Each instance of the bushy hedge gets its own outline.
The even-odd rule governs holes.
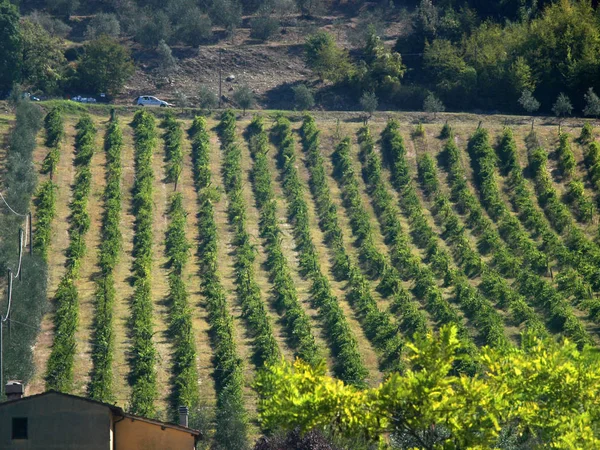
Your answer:
[[[47,263],[37,250],[30,257],[27,252],[23,256],[21,268],[23,281],[16,279],[13,284],[11,312],[11,333],[7,332],[7,323],[4,323],[4,363],[3,370],[4,380],[19,379],[27,383],[34,374],[33,348],[38,335],[43,314],[47,309]],[[27,101],[19,101],[16,107],[16,120],[6,140],[6,155],[3,161],[2,184],[2,194],[8,204],[18,213],[25,214],[30,210],[31,201],[37,186],[37,172],[33,163],[33,152],[36,147],[36,137],[42,126],[43,113],[37,104]],[[0,201],[0,250],[0,272],[4,275],[9,267],[16,274],[19,250],[17,235],[19,227],[24,228],[26,224],[24,217],[15,215]],[[33,216],[35,228],[39,213],[36,207]],[[6,303],[3,303],[3,314],[6,314]],[[37,191],[50,189],[46,187]]]
[[[238,356],[233,318],[230,313],[225,293],[218,271],[218,259],[217,244],[218,234],[214,216],[214,204],[219,201],[219,192],[211,186],[211,175],[209,159],[210,143],[205,118],[196,116],[190,131],[192,142],[192,157],[194,168],[194,181],[198,197],[198,226],[199,236],[198,253],[202,283],[202,291],[205,298],[214,356],[213,360],[215,385],[217,396],[217,405],[215,440],[223,449],[229,445],[238,445],[244,449],[248,442],[247,417],[243,401],[244,367],[242,359]]]
[[[289,343],[295,350],[295,355],[312,365],[317,365],[322,359],[312,331],[308,316],[301,306],[288,263],[281,246],[281,231],[277,215],[277,204],[273,187],[273,182],[268,163],[268,138],[262,119],[256,115],[249,126],[246,133],[254,163],[251,174],[252,182],[257,206],[260,212],[259,230],[263,240],[263,245],[267,254],[267,263],[273,288],[276,308],[282,313],[288,336]]]
[[[122,132],[118,121],[113,117],[106,132],[104,143],[104,147],[106,154],[106,185],[103,196],[104,202],[99,259],[101,274],[96,283],[94,330],[92,345],[92,366],[91,379],[88,385],[88,396],[99,401],[109,402],[114,400],[113,389],[114,331],[113,309],[116,299],[113,272],[119,258],[122,246],[122,238],[120,224],[121,208],[121,176],[122,172],[121,155],[123,144]]]
[[[132,344],[129,381],[132,387],[130,403],[130,411],[135,414],[152,417],[156,414],[155,401],[158,393],[156,383],[156,364],[157,354],[153,341],[154,330],[153,319],[153,306],[151,292],[152,257],[154,237],[152,231],[153,213],[153,188],[154,174],[152,168],[152,159],[156,144],[155,117],[148,112],[141,110],[134,115],[133,124],[135,135],[135,181],[133,191],[133,211],[135,216],[133,279],[134,292],[131,304],[131,332]]]
[[[78,326],[79,298],[78,291],[74,283],[78,279],[81,262],[86,252],[85,237],[90,226],[90,217],[88,209],[88,201],[91,188],[91,177],[90,164],[95,148],[96,129],[90,116],[84,115],[76,125],[77,133],[75,140],[75,159],[76,171],[72,199],[70,205],[69,245],[66,251],[66,271],[58,286],[54,300],[56,307],[54,319],[54,339],[46,370],[46,388],[68,393],[72,390],[74,357],[76,350],[76,343],[75,334]]]
[[[358,349],[356,337],[350,328],[336,297],[332,293],[328,279],[322,272],[313,242],[308,215],[308,208],[304,195],[304,190],[296,168],[296,155],[290,122],[285,118],[279,117],[275,126],[272,131],[272,137],[278,148],[278,164],[283,182],[284,193],[287,199],[288,217],[294,229],[294,237],[300,256],[300,265],[305,274],[311,282],[312,305],[319,309],[319,314],[323,321],[332,352],[336,359],[335,372],[337,377],[348,383],[356,385],[363,385],[367,372]]]

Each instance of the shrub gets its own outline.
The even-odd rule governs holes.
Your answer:
[[[304,111],[312,109],[315,103],[313,92],[304,84],[299,84],[293,88],[294,97],[294,101],[295,105],[298,110]]]
[[[115,14],[109,13],[97,13],[90,21],[87,27],[85,35],[88,40],[92,40],[104,35],[114,38],[118,38],[121,32],[120,24],[118,19]]]
[[[245,115],[246,110],[252,107],[255,102],[255,98],[254,94],[250,88],[246,85],[242,85],[234,91],[233,96],[234,101],[239,107],[243,109],[243,114]]]
[[[266,15],[262,15],[255,18],[251,21],[251,31],[250,36],[255,39],[266,41],[273,37],[277,32],[279,28],[279,21],[275,18],[271,16]]]

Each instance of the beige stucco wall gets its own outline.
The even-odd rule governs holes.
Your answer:
[[[111,426],[110,410],[106,407],[88,402],[51,393],[43,396],[6,404],[0,407],[0,449],[5,450],[111,450]],[[13,417],[28,417],[28,439],[12,441],[11,437]]]
[[[138,420],[134,420],[127,418],[121,421],[116,417],[115,424],[116,450],[194,450],[194,436],[187,432],[171,428],[162,429],[161,425],[152,424]]]

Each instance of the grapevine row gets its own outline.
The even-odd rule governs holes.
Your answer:
[[[343,240],[343,234],[338,221],[336,206],[332,202],[331,195],[326,180],[326,174],[320,148],[319,131],[312,116],[306,116],[301,131],[304,149],[307,156],[306,160],[310,176],[309,183],[316,205],[316,209],[320,219],[320,225],[325,235],[327,242],[334,252],[334,257],[338,263],[339,276],[345,277],[347,273],[355,274],[357,270],[349,271],[343,270],[349,263]],[[422,333],[428,330],[425,314],[420,311],[418,305],[410,299],[408,294],[401,284],[399,275],[395,268],[388,264],[385,268],[385,272],[381,274],[379,289],[383,294],[392,294],[391,310],[401,316],[400,327],[405,334],[412,336],[417,333]],[[360,287],[362,282],[355,284]]]
[[[502,135],[498,149],[502,172],[508,175],[509,197],[514,209],[523,225],[535,236],[540,236],[542,241],[541,249],[548,255],[554,257],[563,270],[559,273],[559,277],[572,279],[570,284],[583,285],[585,290],[589,290],[594,281],[600,274],[594,260],[588,261],[590,255],[589,250],[594,250],[582,240],[575,237],[581,234],[577,232],[569,235],[576,239],[570,239],[568,235],[566,240],[571,247],[567,247],[561,240],[549,224],[548,220],[540,210],[535,207],[533,196],[524,177],[523,172],[517,157],[516,144],[511,130],[507,128]],[[571,295],[576,295],[571,288]],[[577,297],[582,298],[578,292]],[[588,249],[587,254],[583,251]]]
[[[589,262],[595,265],[597,271],[591,281],[594,291],[600,290],[600,271],[597,266],[600,265],[600,249],[595,243],[591,242],[575,224],[569,213],[568,208],[561,201],[553,185],[548,172],[547,163],[548,156],[544,149],[539,146],[529,147],[528,155],[529,161],[529,165],[534,177],[535,187],[538,194],[539,202],[547,217],[550,223],[558,233],[564,234],[565,240],[568,247],[573,249],[578,253],[585,256]],[[537,142],[536,136],[530,136],[530,142]]]
[[[480,248],[487,253],[492,253],[492,263],[504,275],[509,278],[514,278],[519,293],[536,305],[541,303],[548,309],[552,326],[562,331],[579,343],[583,344],[591,340],[565,300],[548,281],[542,278],[538,272],[540,268],[529,261],[516,258],[502,240],[508,243],[511,237],[501,236],[501,225],[496,232],[491,222],[484,214],[480,204],[469,190],[464,169],[460,164],[459,151],[453,139],[449,139],[445,146],[443,154],[446,168],[450,175],[449,179],[454,202],[457,203],[459,211],[468,214],[467,224],[478,235]],[[494,181],[484,180],[487,187],[494,197],[493,191],[498,189]],[[510,215],[506,211],[501,213],[506,216]],[[493,178],[493,173],[490,168],[489,173]],[[485,146],[487,138],[482,141]],[[491,156],[484,157],[491,160]],[[512,229],[519,230],[518,226]]]
[[[454,291],[457,301],[468,316],[473,320],[487,345],[499,347],[508,347],[508,341],[504,335],[501,318],[489,302],[469,282],[465,275],[459,273],[455,268],[451,268],[448,260],[445,265],[448,269],[447,275],[448,284],[454,285]],[[374,143],[369,128],[365,127],[359,131],[359,141],[361,145],[361,159],[363,163],[363,172],[372,196],[377,196],[375,189],[387,192],[381,176],[381,163],[379,157],[374,151]],[[472,250],[468,242],[464,236],[453,235],[458,242],[453,248],[460,249],[455,259],[461,263],[464,270],[470,276],[475,276],[481,265],[481,261],[477,259],[479,255]],[[349,154],[346,155],[347,164],[351,164]],[[360,202],[359,197],[354,203]],[[385,194],[379,194],[380,198]],[[450,238],[451,233],[447,233]]]
[[[281,238],[282,232],[278,224],[277,207],[273,186],[272,176],[269,169],[267,156],[268,148],[268,137],[261,118],[256,116],[248,128],[247,134],[254,163],[251,175],[257,206],[260,212],[259,231],[264,240],[264,246],[268,256],[267,263],[270,273],[270,278],[274,286],[277,308],[283,312],[284,321],[288,331],[288,339],[295,351],[296,356],[313,365],[317,364],[322,359],[313,334],[308,316],[302,309],[288,263],[281,246]]]
[[[48,252],[51,241],[51,228],[52,222],[56,214],[56,200],[58,187],[52,180],[47,180],[38,187],[34,201],[36,206],[36,225],[35,232],[33,236],[33,245],[36,250],[46,261],[48,257]]]
[[[320,217],[323,229],[336,229],[335,238],[328,241],[338,266],[335,269],[338,278],[347,280],[347,286],[349,302],[354,307],[361,324],[372,344],[380,352],[380,369],[388,371],[400,369],[401,359],[401,354],[404,344],[399,332],[400,328],[389,312],[380,310],[372,294],[368,281],[347,253],[343,240],[343,235],[338,223],[337,212],[331,203],[326,207],[330,214],[326,216],[322,215],[324,202],[331,202],[328,186],[321,184],[320,192],[324,197],[320,200],[316,199],[317,207],[317,213]],[[385,273],[382,283],[386,288],[388,294],[393,291],[396,303],[406,304],[410,302],[407,293],[400,284],[399,278],[375,247],[371,237],[362,236],[366,238],[359,241],[360,257],[364,260],[370,259],[379,261],[378,267],[380,273]],[[319,151],[318,133],[311,118],[305,118],[302,132],[305,149],[314,148]],[[326,183],[324,178],[314,177],[311,170],[310,185],[316,187],[315,182],[318,178],[319,183]],[[374,273],[378,272],[371,264],[369,268]],[[422,329],[413,331],[423,331],[424,319],[420,323]],[[324,176],[324,169],[318,173]],[[313,188],[313,194],[317,191]]]
[[[165,129],[164,136],[166,160],[167,161],[166,170],[166,177],[168,182],[174,183],[175,190],[177,190],[177,186],[183,167],[183,153],[182,149],[183,131],[180,124],[173,115],[169,114],[163,120],[161,125]]]
[[[113,376],[112,367],[114,359],[114,330],[113,309],[116,299],[113,271],[118,261],[122,246],[122,238],[120,228],[121,202],[121,176],[122,172],[121,153],[123,146],[122,132],[118,121],[113,118],[110,123],[106,132],[104,144],[107,159],[106,170],[106,185],[103,196],[104,200],[104,213],[102,222],[101,241],[99,252],[99,263],[101,270],[101,275],[97,282],[95,301],[94,334],[92,344],[92,360],[93,366],[90,382],[88,386],[88,396],[95,400],[107,402],[113,400],[112,389]]]
[[[76,345],[75,335],[78,324],[79,302],[79,297],[75,282],[78,278],[81,261],[86,251],[85,236],[90,226],[90,217],[87,207],[91,184],[90,162],[94,151],[94,142],[96,130],[91,118],[86,115],[81,118],[76,126],[77,132],[75,144],[76,150],[75,163],[77,167],[73,189],[73,197],[70,204],[70,211],[69,244],[67,251],[66,271],[59,283],[55,296],[56,311],[54,318],[54,340],[46,371],[46,388],[64,392],[71,391],[73,380],[73,368]]]
[[[308,206],[305,200],[303,189],[296,166],[296,156],[290,122],[285,118],[279,117],[272,133],[274,141],[278,147],[278,165],[280,170],[284,193],[288,201],[288,217],[294,227],[294,237],[300,256],[300,266],[312,283],[311,290],[313,306],[317,307],[325,325],[325,329],[336,360],[335,374],[345,382],[357,385],[363,385],[367,372],[359,352],[356,338],[350,328],[336,297],[332,294],[330,284],[326,276],[322,272],[312,238],[308,213]]]
[[[256,256],[256,252],[247,229],[247,215],[245,203],[242,192],[243,186],[243,173],[241,163],[241,149],[236,141],[235,117],[232,111],[227,111],[223,115],[220,125],[222,144],[223,158],[222,174],[225,188],[228,198],[228,216],[230,225],[234,230],[233,244],[235,249],[235,271],[238,297],[242,306],[243,314],[253,334],[254,342],[255,361],[258,367],[262,367],[266,363],[273,363],[280,358],[279,350],[260,292],[260,288],[255,279],[254,265]]]
[[[589,180],[595,193],[597,207],[600,208],[600,145],[596,141],[589,143],[584,155],[584,162],[587,169]],[[598,232],[596,239],[600,242],[600,225],[599,223]]]
[[[198,251],[202,281],[202,291],[206,300],[211,339],[214,352],[214,376],[217,395],[217,438],[221,432],[224,437],[228,431],[223,427],[218,426],[220,419],[242,434],[241,439],[245,441],[246,427],[246,414],[244,410],[242,394],[243,380],[243,363],[237,352],[233,319],[229,312],[224,289],[221,283],[217,269],[218,265],[217,240],[218,233],[214,215],[214,203],[219,202],[219,192],[211,186],[211,177],[209,157],[210,147],[209,137],[206,127],[206,120],[202,117],[195,117],[191,130],[194,182],[198,197],[199,212],[198,217],[199,244]]]
[[[33,245],[37,252],[41,254],[44,259],[47,259],[51,238],[51,225],[56,213],[56,190],[59,188],[52,181],[60,156],[60,144],[64,136],[64,121],[59,109],[55,107],[46,116],[44,120],[44,126],[46,133],[45,145],[50,149],[42,164],[41,173],[50,173],[50,179],[42,184],[37,190],[35,202],[37,211],[36,224],[36,228],[33,238]]]
[[[129,380],[132,387],[130,408],[132,413],[152,417],[156,414],[155,401],[157,396],[156,373],[156,365],[157,353],[152,339],[154,332],[151,290],[152,261],[154,236],[152,231],[153,213],[153,187],[154,175],[152,167],[152,159],[156,144],[155,117],[141,109],[134,116],[133,122],[135,142],[135,181],[133,189],[133,211],[135,216],[133,257],[133,281],[134,291],[131,307],[131,329],[132,345],[130,365],[131,369]]]
[[[198,374],[196,363],[196,348],[192,326],[192,315],[188,300],[189,296],[183,276],[183,272],[188,260],[191,245],[185,234],[186,224],[186,213],[183,207],[183,197],[179,192],[172,197],[169,209],[170,222],[166,232],[166,251],[170,272],[168,276],[169,288],[168,302],[170,306],[169,317],[169,331],[173,339],[173,390],[172,401],[174,418],[178,416],[178,407],[183,405],[193,410],[199,405]]]
[[[400,207],[409,220],[412,241],[416,246],[425,250],[427,266],[421,264],[418,258],[413,256],[400,227],[398,219],[392,219],[399,216],[389,198],[381,207],[387,213],[381,216],[388,219],[387,229],[391,239],[396,236],[392,259],[398,269],[405,277],[414,279],[413,291],[417,297],[423,300],[428,311],[440,324],[454,324],[459,330],[465,350],[470,354],[474,354],[476,350],[473,342],[457,311],[443,297],[442,291],[436,281],[436,275],[443,280],[444,285],[449,285],[454,277],[450,267],[450,257],[446,251],[439,246],[438,239],[426,219],[409,171],[404,141],[399,131],[398,121],[390,120],[383,131],[381,137],[381,147],[383,162],[390,168],[392,184],[400,196]],[[382,187],[382,180],[377,182]],[[471,370],[467,365],[466,370]]]
[[[423,189],[427,196],[433,199],[434,205],[432,211],[437,220],[444,229],[444,236],[451,245],[460,260],[465,252],[473,252],[458,214],[453,211],[449,198],[441,191],[436,164],[431,155],[423,155],[418,158],[418,174]],[[490,301],[494,301],[501,307],[508,306],[513,322],[518,325],[525,324],[526,329],[541,337],[546,335],[543,324],[532,309],[525,301],[524,297],[513,290],[499,272],[484,262],[479,254],[475,252],[477,259],[477,264],[480,271],[481,281],[478,288]],[[491,224],[482,215],[478,224],[486,228],[477,229],[479,251],[487,254],[490,250],[489,239],[495,241],[494,248],[505,258],[507,253],[500,243],[500,238],[492,228]],[[486,321],[484,316],[484,323],[498,327],[500,322],[490,320]],[[454,145],[453,141],[447,145]],[[502,327],[496,331],[501,332]]]
[[[59,107],[53,107],[44,119],[44,126],[46,133],[45,145],[50,149],[42,163],[41,169],[41,173],[48,174],[50,175],[50,181],[52,179],[57,167],[60,157],[60,152],[61,142],[64,136],[64,121]]]

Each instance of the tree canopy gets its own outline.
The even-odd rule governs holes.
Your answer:
[[[455,326],[444,326],[438,336],[430,333],[407,344],[406,371],[401,374],[395,373],[377,387],[364,389],[349,386],[326,375],[324,366],[312,367],[299,360],[292,364],[285,362],[270,367],[257,377],[256,387],[261,395],[259,410],[261,425],[268,430],[317,429],[349,438],[385,441],[387,434],[404,448],[493,448],[503,441],[512,441],[521,445],[567,448],[594,448],[600,445],[600,435],[595,424],[600,417],[600,373],[599,356],[591,347],[580,350],[571,342],[544,342],[526,335],[522,348],[501,351],[483,348],[476,358],[480,371],[473,376],[458,374],[454,370],[461,347]]]

